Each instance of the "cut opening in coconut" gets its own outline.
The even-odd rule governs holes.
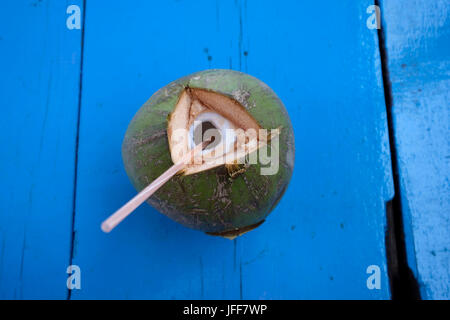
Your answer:
[[[221,136],[220,132],[212,122],[208,121],[202,121],[204,122],[199,122],[196,126],[194,125],[191,126],[190,134],[192,135],[191,139],[189,140],[190,148],[195,145],[199,144],[203,142],[203,138],[210,130],[214,130],[211,138],[211,143],[206,146],[204,150],[212,149],[218,145],[221,141]]]
[[[214,149],[218,153],[220,149],[215,149],[223,144],[223,151],[227,153],[233,150],[236,138],[234,132],[236,128],[234,124],[216,112],[208,111],[204,111],[198,115],[190,126],[188,135],[189,149],[193,149],[197,145],[202,142],[211,139],[211,143],[204,149],[202,154],[207,154]]]
[[[211,139],[211,143],[203,150],[201,156],[186,166],[183,174],[188,175],[207,170],[225,164],[234,164],[248,154],[257,150],[262,143],[258,143],[258,135],[261,128],[259,124],[238,101],[219,93],[203,89],[187,87],[183,90],[175,107],[168,120],[168,126],[167,131],[172,162],[176,163],[182,160],[183,156],[201,142]]]

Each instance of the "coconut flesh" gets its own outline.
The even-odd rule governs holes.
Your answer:
[[[187,87],[183,90],[173,111],[169,116],[167,129],[171,158],[174,163],[180,162],[184,155],[202,141],[211,139],[211,143],[203,150],[201,156],[185,167],[183,174],[188,175],[204,171],[222,165],[232,165],[250,153],[255,151],[265,143],[259,134],[261,127],[258,123],[245,109],[239,102],[222,94],[203,89]]]

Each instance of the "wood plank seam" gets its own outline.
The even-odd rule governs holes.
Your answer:
[[[386,203],[386,217],[387,221],[386,238],[386,249],[388,272],[391,290],[391,299],[395,300],[400,299],[420,299],[420,295],[418,283],[413,274],[407,262],[405,237],[404,236],[404,230],[403,215],[401,201],[397,154],[394,131],[392,110],[393,102],[392,91],[389,73],[387,52],[385,38],[383,16],[380,20],[381,27],[378,30],[378,39],[381,63],[383,84],[388,126],[388,132],[391,157],[391,165],[393,174],[394,190],[395,191],[393,199]],[[379,7],[380,5],[379,0],[375,0],[374,4]]]
[[[85,22],[86,2],[87,0],[83,0],[82,17],[81,36],[81,40],[80,47],[81,45],[80,59],[79,82],[78,104],[78,108],[76,130],[76,135],[74,165],[74,180],[72,211],[72,225],[71,242],[69,259],[69,265],[72,265],[73,255],[74,251],[75,231],[76,200],[77,192],[78,159],[79,142],[80,120],[81,116],[82,94],[83,71],[84,49]],[[67,300],[71,300],[71,292],[72,290],[68,288],[67,295]]]

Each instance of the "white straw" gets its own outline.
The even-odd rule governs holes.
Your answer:
[[[195,156],[211,142],[211,140],[202,142],[184,156],[182,160],[172,166],[145,188],[101,224],[101,229],[106,233],[110,232],[114,228],[140,205],[145,201],[174,175],[185,167],[189,163],[190,163]]]

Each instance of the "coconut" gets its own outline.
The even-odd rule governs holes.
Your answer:
[[[212,142],[202,151],[201,155],[170,180],[146,201],[160,212],[187,227],[203,231],[208,234],[233,238],[257,227],[262,224],[281,198],[292,175],[294,160],[294,138],[291,123],[285,108],[275,93],[265,84],[252,76],[232,70],[206,70],[179,79],[158,90],[140,109],[129,124],[122,146],[122,155],[126,171],[134,187],[140,191],[202,141],[209,138]]]

